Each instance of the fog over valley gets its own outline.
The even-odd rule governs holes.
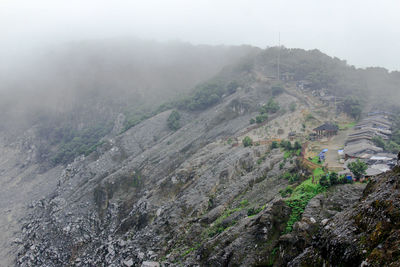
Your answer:
[[[280,1],[242,0],[196,1],[170,0],[166,1],[42,0],[1,0],[0,8],[0,266],[139,266],[143,267],[206,266],[399,266],[400,214],[400,36],[398,32],[400,3],[396,1]]]

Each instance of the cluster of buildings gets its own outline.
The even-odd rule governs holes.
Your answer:
[[[339,151],[339,156],[346,166],[352,161],[359,159],[367,163],[369,167],[366,172],[367,177],[379,174],[390,170],[396,163],[397,155],[384,152],[383,148],[379,147],[373,143],[373,139],[379,137],[383,140],[388,140],[391,135],[392,124],[389,118],[390,114],[386,112],[373,112],[368,114],[368,116],[359,122],[355,127],[355,131],[348,136],[344,149]],[[340,173],[345,174],[349,173],[349,169]]]

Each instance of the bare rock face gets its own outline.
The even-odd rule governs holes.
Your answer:
[[[394,263],[397,258],[398,190],[398,172],[388,173],[373,180],[363,192],[364,185],[338,185],[311,200],[299,221],[294,224],[292,232],[284,234],[292,210],[278,192],[288,186],[289,181],[281,178],[288,169],[305,173],[295,156],[287,161],[280,149],[270,149],[268,145],[244,147],[240,144],[232,144],[226,140],[242,137],[249,129],[249,119],[255,116],[260,99],[269,99],[269,91],[261,87],[257,89],[249,88],[224,97],[219,104],[200,112],[182,111],[182,127],[174,133],[166,125],[171,109],[146,120],[123,133],[109,136],[103,140],[104,144],[90,155],[77,157],[71,164],[44,174],[46,179],[53,178],[53,186],[39,200],[32,202],[30,215],[23,220],[22,232],[14,242],[18,256],[15,264],[22,266],[272,266],[321,266],[325,264],[350,266],[359,265],[364,261],[377,266],[378,262]],[[282,93],[277,100],[290,103],[295,97]],[[116,120],[114,133],[119,132],[123,120],[121,116]]]
[[[269,146],[249,147],[235,147],[223,141],[227,136],[235,136],[247,126],[252,108],[260,96],[257,91],[243,92],[239,91],[215,107],[198,114],[182,112],[183,125],[176,133],[168,129],[166,122],[171,110],[161,113],[137,125],[124,133],[105,140],[104,144],[93,155],[78,158],[66,167],[59,176],[54,178],[58,183],[57,188],[49,195],[32,204],[32,212],[22,227],[21,248],[18,253],[17,265],[24,266],[156,266],[161,263],[167,265],[226,264],[230,265],[236,262],[246,265],[265,262],[267,257],[264,252],[266,242],[271,238],[275,240],[279,233],[285,226],[289,211],[277,192],[287,185],[287,181],[278,178],[285,171],[278,168],[284,154],[279,150],[269,151]],[[227,120],[221,120],[227,111],[233,112]],[[120,125],[120,117],[115,125]],[[255,163],[262,156],[263,160]]]

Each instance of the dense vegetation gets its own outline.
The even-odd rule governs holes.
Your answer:
[[[195,111],[196,110],[203,110],[219,102],[224,94],[231,94],[235,92],[239,86],[238,82],[234,81],[231,82],[226,85],[219,81],[220,82],[209,82],[201,84],[195,87],[194,91],[187,97],[181,100],[176,102],[175,104],[178,108],[183,109]]]
[[[313,183],[311,177],[303,182],[293,190],[288,191],[292,191],[291,195],[286,201],[287,205],[292,208],[292,212],[288,221],[285,232],[287,233],[292,231],[293,225],[296,221],[300,220],[301,216],[305,209],[309,201],[315,196],[320,193],[325,191],[326,189],[318,183]]]
[[[286,201],[287,205],[292,208],[292,212],[290,217],[287,223],[286,232],[287,233],[292,231],[293,225],[296,222],[301,219],[301,216],[305,209],[309,201],[315,196],[320,193],[324,192],[330,186],[338,184],[342,184],[352,182],[343,177],[339,178],[336,172],[321,175],[318,182],[311,178],[304,181],[299,185],[293,189],[293,187],[289,186],[285,189],[280,191],[282,197],[286,197],[290,196]]]
[[[221,85],[216,83],[206,83],[196,87],[192,95],[178,102],[178,107],[181,108],[191,110],[201,110],[206,108],[219,102],[222,96],[225,92],[225,88]]]
[[[51,161],[55,164],[64,164],[69,162],[73,160],[76,156],[81,155],[88,155],[94,151],[97,147],[97,146],[101,144],[100,139],[112,130],[112,124],[106,124],[101,123],[81,130],[77,130],[70,128],[57,128],[51,133],[52,137],[51,143],[57,144],[58,148],[57,152],[51,157]]]

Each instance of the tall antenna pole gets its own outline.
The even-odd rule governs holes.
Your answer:
[[[278,38],[278,59],[277,70],[278,82],[280,79],[280,51],[281,47],[280,42],[280,33],[279,31]]]

